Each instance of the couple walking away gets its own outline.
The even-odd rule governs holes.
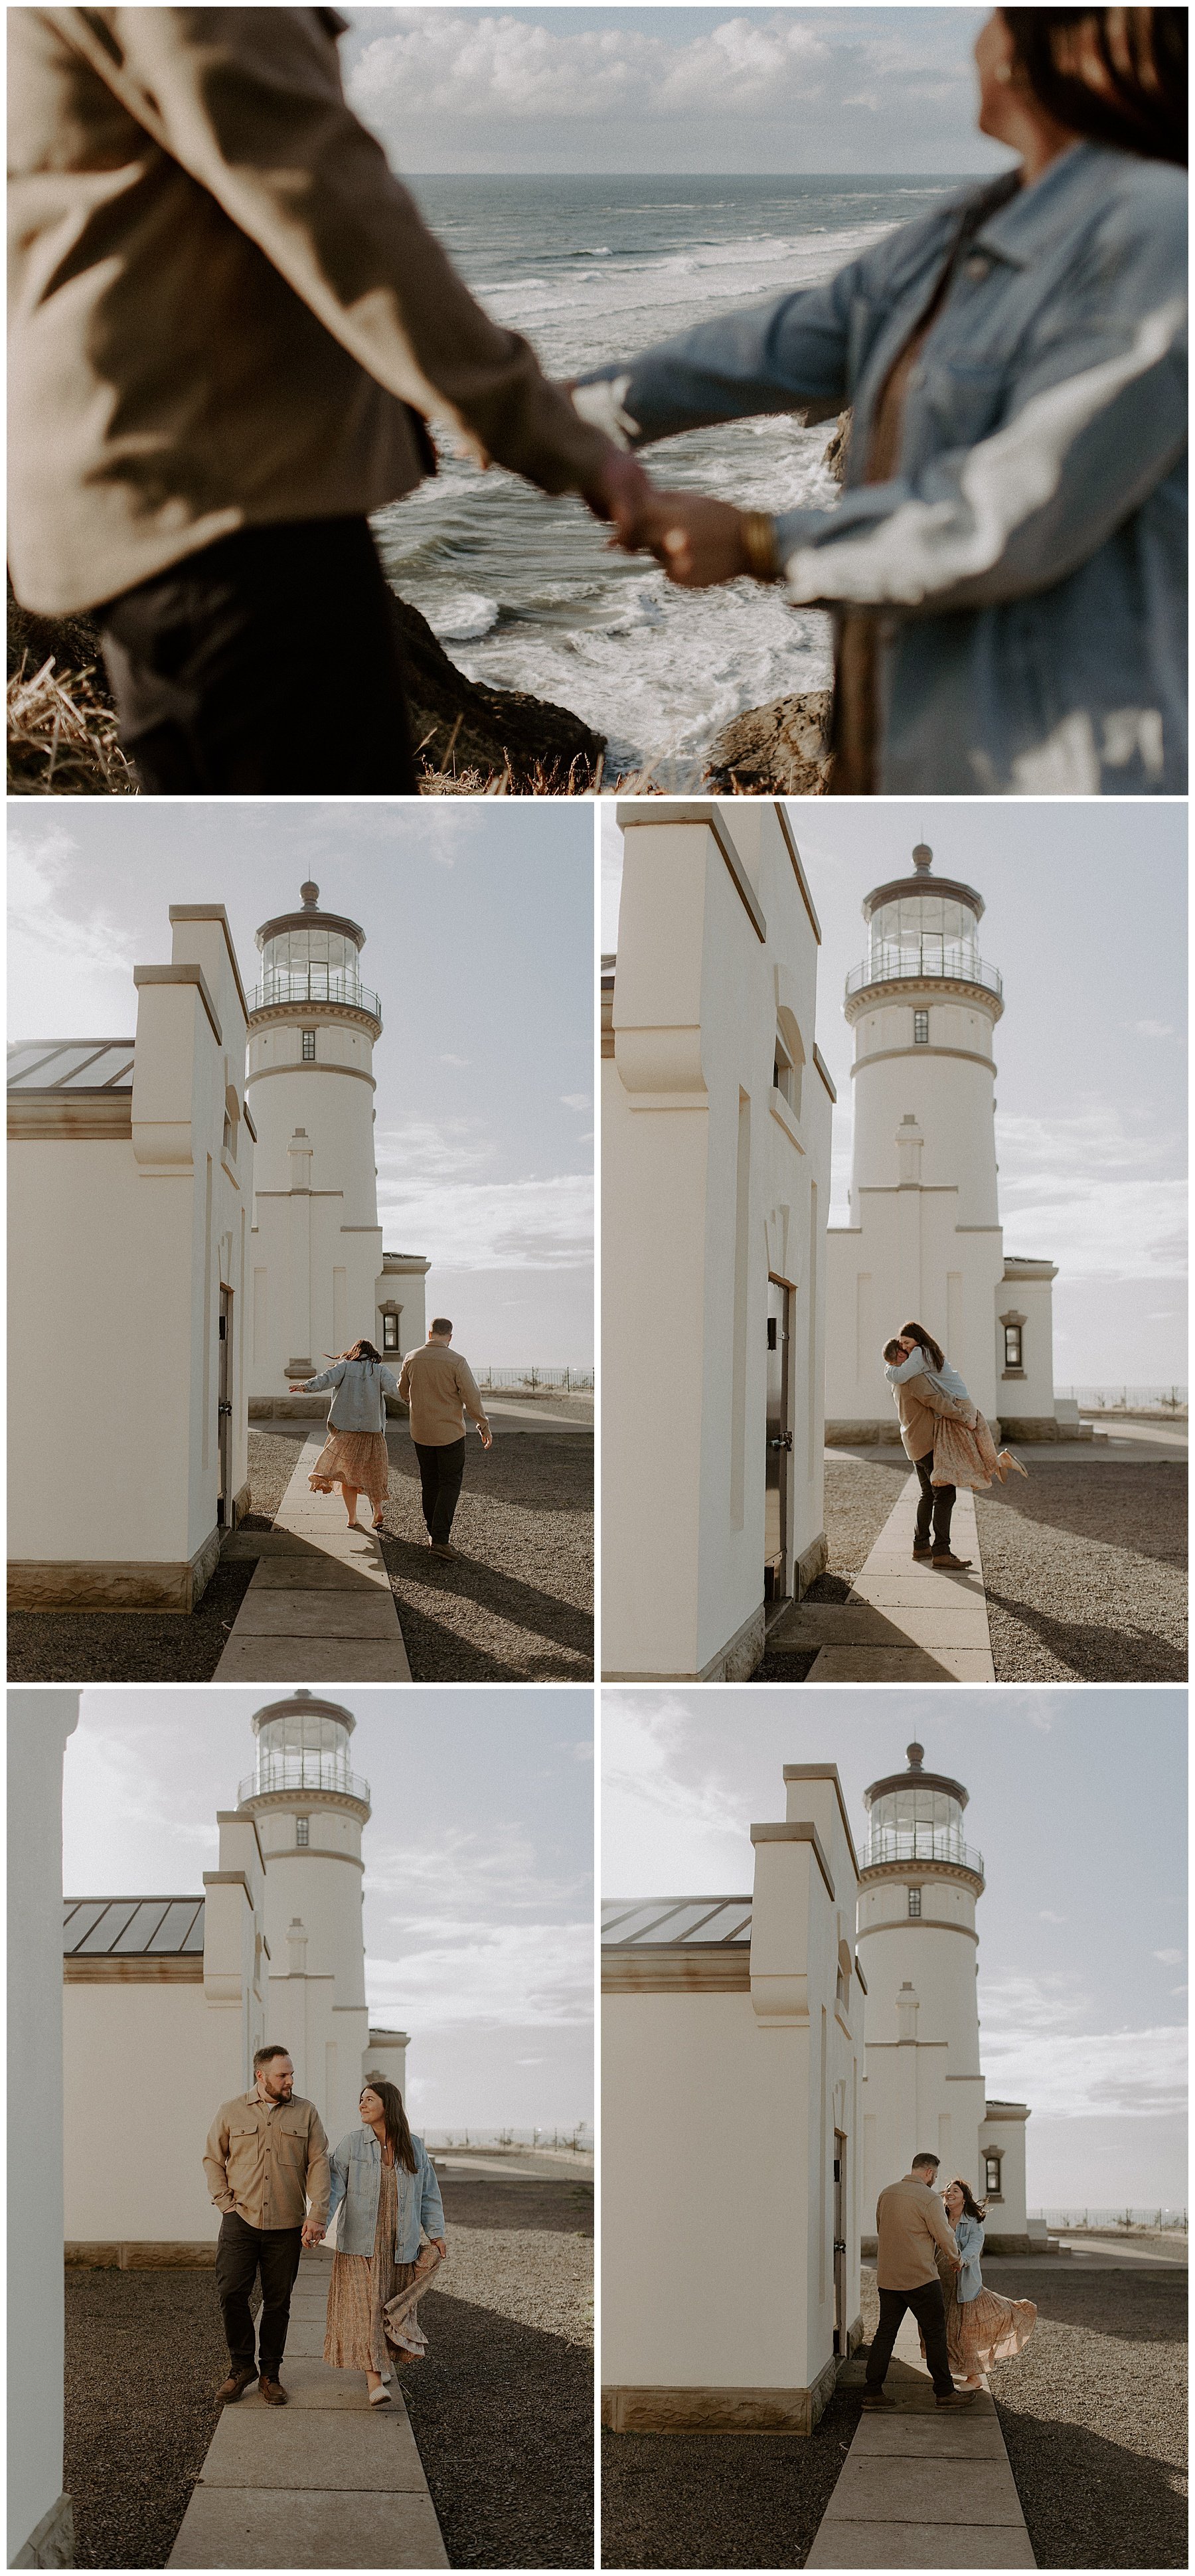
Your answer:
[[[971,2404],[993,2362],[1014,2357],[1028,2342],[1038,2314],[1031,2300],[1006,2300],[983,2286],[980,2267],[986,2213],[966,2183],[955,2179],[941,2196],[936,2187],[939,2158],[927,2153],[915,2156],[909,2174],[881,2191],[877,2205],[879,2320],[866,2364],[864,2407],[894,2405],[883,2386],[905,2310],[914,2314],[939,2407],[960,2407]],[[953,2386],[956,2375],[964,2384],[960,2391]]]
[[[951,1523],[958,1485],[985,1491],[994,1479],[1003,1484],[1012,1470],[1026,1478],[1029,1472],[1008,1448],[997,1450],[986,1419],[970,1399],[965,1382],[924,1327],[911,1320],[884,1347],[885,1374],[897,1405],[903,1446],[915,1468],[921,1488],[912,1554],[915,1561],[930,1561],[936,1570],[965,1571],[973,1560],[956,1557],[951,1549]]]
[[[828,282],[727,314],[645,351],[604,361],[570,389],[547,382],[529,345],[479,307],[342,95],[335,10],[268,8],[10,10],[12,579],[30,611],[97,614],[124,747],[153,793],[416,791],[394,618],[367,517],[436,471],[427,419],[446,419],[467,450],[554,495],[578,492],[630,552],[648,548],[673,582],[696,588],[748,576],[836,612],[833,793],[1185,793],[1186,9],[994,9],[975,43],[979,129],[1015,154],[1015,166],[890,232]],[[700,426],[776,413],[803,425],[852,410],[842,500],[773,514],[652,485],[631,451]]]
[[[406,1356],[397,1381],[370,1340],[360,1339],[328,1369],[290,1389],[293,1394],[334,1390],[328,1418],[328,1437],[308,1480],[312,1491],[329,1494],[339,1485],[350,1528],[357,1526],[358,1495],[364,1493],[372,1507],[374,1531],[381,1532],[389,1486],[389,1456],[385,1433],[387,1394],[408,1402],[412,1439],[420,1469],[422,1506],[432,1554],[441,1560],[459,1557],[449,1540],[463,1479],[466,1412],[475,1421],[484,1449],[492,1446],[492,1434],[473,1374],[465,1358],[451,1351],[452,1321],[441,1317],[432,1320],[425,1345]]]
[[[393,2364],[422,2356],[427,2344],[417,2318],[417,2299],[447,2251],[441,2193],[422,2141],[410,2132],[399,2090],[381,2075],[370,2074],[360,2094],[361,2128],[344,2137],[331,2155],[316,2107],[293,2093],[293,2064],[285,2049],[268,2044],[255,2052],[253,2089],[220,2107],[209,2135],[203,2163],[212,2200],[221,2214],[215,2272],[229,2354],[229,2374],[217,2393],[219,2403],[235,2403],[260,2375],[262,2399],[273,2406],[288,2403],[281,2377],[292,2291],[303,2248],[316,2247],[339,2214],[338,2245],[329,2282],[323,2359],[333,2367],[365,2372],[370,2404],[387,2404]],[[259,2276],[262,2300],[256,2352],[250,2296]]]

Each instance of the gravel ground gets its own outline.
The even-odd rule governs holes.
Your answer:
[[[836,2483],[860,2415],[859,2396],[845,2391],[836,2393],[811,2437],[603,2433],[602,2565],[609,2568],[682,2567],[782,2569],[802,2567]]]
[[[593,1566],[592,1449],[568,1433],[498,1432],[488,1455],[471,1442],[453,1538],[464,1554],[459,1565],[433,1561],[426,1550],[416,1457],[404,1423],[388,1430],[391,1471],[382,1547],[415,1680],[590,1680],[593,1673]],[[9,1681],[210,1681],[253,1575],[252,1560],[220,1565],[193,1614],[13,1613],[8,1621]],[[249,1531],[270,1527],[305,1441],[318,1424],[299,1420],[249,1429],[249,1472],[254,1507],[240,1526]]]
[[[442,2181],[454,2292],[428,2292],[420,2307],[430,2347],[426,2361],[402,2373],[404,2395],[452,2566],[581,2568],[593,2564],[593,2363],[591,2351],[575,2339],[575,2283],[589,2260],[593,2190],[575,2180],[525,2182],[446,2177]],[[539,2305],[511,2279],[511,2248],[530,2256],[543,2293]]]
[[[66,2268],[66,2401],[64,2487],[73,2500],[78,2567],[165,2568],[216,2425],[213,2395],[228,2365],[212,2270],[98,2270]]]
[[[587,2239],[519,2229],[504,2231],[471,2227],[454,2234],[450,2261],[440,2277],[441,2292],[490,2308],[517,2323],[541,2328],[575,2345],[593,2347],[593,2258]]]
[[[1186,1679],[1186,1532],[1188,1473],[1185,1463],[1049,1464],[1047,1451],[1028,1451],[1029,1480],[975,1499],[997,1681],[1171,1681]]]
[[[1187,2274],[1117,2270],[1047,2274],[1028,2263],[1023,2269],[1002,2265],[992,2283],[1004,2297],[1034,2297],[1040,2310],[1037,2329],[1021,2356],[994,2369],[990,2382],[1038,2566],[1061,2568],[1181,2568],[1187,2565],[1185,2443]]]
[[[847,1599],[853,1577],[859,1572],[896,1502],[909,1470],[903,1451],[894,1447],[891,1464],[827,1459],[825,1471],[825,1523],[829,1552],[827,1568],[803,1598],[811,1603],[834,1603]],[[785,1652],[770,1645],[756,1680],[797,1682],[806,1678],[814,1658],[811,1650]]]

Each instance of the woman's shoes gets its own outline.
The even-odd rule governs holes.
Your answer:
[[[369,2392],[369,2403],[373,2406],[388,2404],[392,2402],[389,2388],[384,2384]]]
[[[1007,1450],[1003,1450],[999,1453],[998,1464],[1004,1471],[1001,1479],[1003,1483],[1009,1469],[1014,1470],[1027,1479],[1029,1472],[1027,1468],[1015,1455]]]

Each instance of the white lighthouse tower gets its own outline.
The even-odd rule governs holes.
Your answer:
[[[846,978],[845,1015],[854,1032],[854,1134],[849,1224],[828,1230],[826,1437],[854,1441],[895,1436],[896,1416],[883,1372],[882,1345],[907,1318],[916,1318],[942,1342],[984,1414],[1018,1440],[1055,1440],[1060,1437],[1053,1390],[1051,1261],[1005,1257],[998,1201],[993,1034],[1004,1008],[1002,975],[979,951],[983,897],[966,883],[932,875],[933,852],[922,842],[912,852],[912,873],[875,887],[862,905],[869,936],[867,955]]]
[[[407,2033],[370,2029],[365,1995],[362,1831],[371,1814],[369,1782],[352,1770],[349,1747],[356,1720],[347,1709],[303,1690],[257,1711],[252,1721],[256,1742],[255,1770],[239,1785],[237,1814],[254,1818],[265,1864],[264,1935],[269,1956],[265,2037],[288,2048],[295,2066],[295,2089],[314,2101],[333,2143],[357,2124],[361,2077],[375,2069],[403,2088]]]
[[[301,909],[269,920],[256,932],[263,968],[249,1014],[246,1095],[257,1131],[252,1242],[251,1412],[322,1410],[320,1398],[286,1400],[288,1378],[309,1376],[358,1338],[365,1335],[394,1362],[423,1337],[425,1258],[384,1251],[377,1210],[372,1053],[383,1029],[379,996],[360,980],[360,954],[366,934],[353,920],[319,909],[319,887],[309,881],[300,888]]]
[[[870,2229],[879,2189],[909,2171],[913,2156],[922,2150],[940,2156],[943,2180],[961,2176],[989,2206],[988,2250],[1028,2251],[1025,2181],[1025,2104],[989,2101],[980,2064],[976,1906],[985,1886],[983,1854],[964,1840],[963,1817],[969,1791],[953,1778],[925,1771],[923,1747],[915,1742],[907,1748],[907,1770],[876,1780],[864,1794],[870,1830],[859,1885],[857,1949],[867,1983],[863,2090],[864,2224]]]

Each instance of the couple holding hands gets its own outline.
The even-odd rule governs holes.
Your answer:
[[[834,793],[1179,793],[1186,791],[1183,536],[1186,10],[996,8],[975,44],[979,127],[1015,157],[996,181],[944,192],[934,211],[888,233],[827,283],[731,313],[560,386],[547,381],[529,344],[478,305],[342,93],[335,10],[134,8],[10,13],[14,263],[10,342],[12,575],[29,612],[96,616],[125,749],[156,793],[416,792],[399,639],[367,517],[436,471],[427,421],[445,421],[480,464],[501,464],[548,494],[578,493],[628,551],[646,550],[684,587],[753,579],[835,612]],[[687,491],[654,490],[633,452],[697,427],[771,413],[804,423],[853,412],[844,496],[832,506],[762,514]]]

